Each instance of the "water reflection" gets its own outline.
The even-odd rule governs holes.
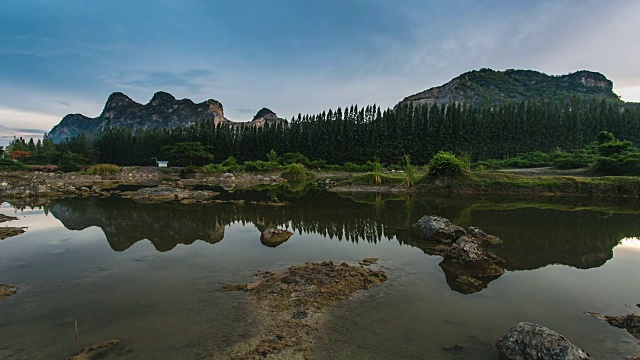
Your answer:
[[[171,204],[141,204],[125,199],[73,198],[54,200],[46,208],[70,230],[80,230],[93,226],[101,227],[113,251],[124,251],[137,242],[146,239],[150,240],[158,251],[169,251],[179,244],[191,244],[198,239],[213,244],[223,240],[226,226],[235,222],[252,223],[262,231],[268,227],[291,227],[295,232],[320,234],[325,237],[342,241],[377,243],[384,239],[397,239],[399,243],[419,248],[428,254],[435,254],[434,245],[412,237],[407,228],[425,214],[435,214],[446,217],[463,226],[477,226],[503,239],[505,245],[490,250],[505,260],[504,267],[508,270],[532,270],[552,264],[562,264],[583,269],[601,266],[614,255],[612,249],[625,237],[638,235],[636,224],[640,223],[640,212],[635,202],[605,204],[598,207],[590,206],[587,199],[546,202],[500,198],[397,196],[365,194],[354,196],[341,196],[331,193],[308,192],[304,196],[285,199],[290,202],[290,206],[275,207],[229,204],[189,205]],[[474,286],[458,284],[454,279],[458,278],[444,269],[450,288],[462,293],[476,292],[485,288],[492,278]],[[254,199],[266,196],[271,198],[275,195],[247,192],[244,196]],[[234,197],[243,196],[235,192]]]

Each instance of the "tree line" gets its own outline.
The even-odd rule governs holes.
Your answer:
[[[364,163],[375,159],[383,163],[399,165],[407,154],[414,164],[426,164],[437,153],[442,150],[465,154],[475,161],[506,158],[529,152],[573,151],[587,145],[602,131],[610,132],[620,139],[640,145],[640,107],[620,105],[609,101],[583,98],[575,96],[570,101],[559,102],[549,98],[488,106],[474,106],[470,104],[430,105],[401,104],[394,109],[381,110],[379,106],[373,105],[360,108],[356,105],[311,115],[298,115],[286,123],[266,124],[261,127],[214,124],[213,119],[206,119],[189,126],[162,129],[158,128],[132,130],[125,128],[109,128],[93,137],[82,133],[55,146],[58,154],[69,152],[81,155],[90,162],[111,163],[121,165],[142,165],[154,163],[153,157],[168,156],[177,144],[196,143],[203,146],[192,151],[204,151],[212,156],[200,156],[210,162],[220,162],[232,156],[239,161],[267,160],[267,154],[273,150],[276,154],[299,153],[312,160],[325,161],[329,164]]]

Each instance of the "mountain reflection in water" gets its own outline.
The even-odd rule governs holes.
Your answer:
[[[261,231],[269,227],[288,227],[299,233],[314,233],[342,241],[378,243],[383,239],[396,239],[399,243],[419,248],[428,254],[433,254],[433,245],[411,236],[407,228],[424,214],[444,216],[464,227],[473,225],[501,238],[505,244],[490,250],[505,260],[504,267],[508,270],[532,270],[552,264],[562,264],[582,269],[601,266],[613,256],[613,249],[622,238],[639,235],[629,231],[629,224],[640,223],[640,211],[636,212],[636,203],[614,204],[610,206],[576,211],[586,205],[569,201],[564,206],[559,199],[552,199],[555,204],[500,198],[484,199],[464,197],[388,196],[369,194],[348,197],[326,192],[308,194],[296,199],[287,199],[291,205],[275,207],[226,203],[199,205],[163,204],[142,204],[126,199],[71,198],[54,200],[46,208],[70,230],[80,230],[93,226],[101,227],[113,251],[124,251],[140,240],[148,239],[159,252],[169,251],[179,244],[189,245],[198,239],[213,244],[223,240],[225,227],[235,222],[252,223]],[[458,288],[454,281],[448,281],[450,288],[465,293],[478,291],[487,286],[489,280],[476,290],[470,291]]]

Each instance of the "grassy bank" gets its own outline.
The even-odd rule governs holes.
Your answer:
[[[636,197],[640,196],[640,177],[592,177],[542,176],[533,177],[491,172],[482,172],[476,173],[472,172],[461,176],[451,177],[442,176],[433,178],[426,177],[419,182],[414,190],[420,192],[429,191],[463,193],[494,193],[517,194],[542,194],[546,195],[563,194],[591,195],[600,196],[615,196]]]

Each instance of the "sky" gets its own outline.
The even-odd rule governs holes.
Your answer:
[[[558,75],[585,69],[601,72],[614,82],[614,90],[626,101],[640,102],[640,44],[640,1],[624,0],[449,0],[445,1],[417,0],[268,0],[175,0],[4,0],[0,9],[0,146],[13,136],[37,136],[51,129],[67,113],[80,113],[92,117],[99,115],[110,92],[122,91],[136,101],[146,104],[157,90],[199,102],[212,98],[222,102],[226,117],[236,121],[250,120],[257,111],[266,106],[285,119],[301,113],[315,113],[341,106],[377,104],[384,108],[393,106],[404,97],[444,83],[466,71],[483,68],[504,69],[531,69]]]

